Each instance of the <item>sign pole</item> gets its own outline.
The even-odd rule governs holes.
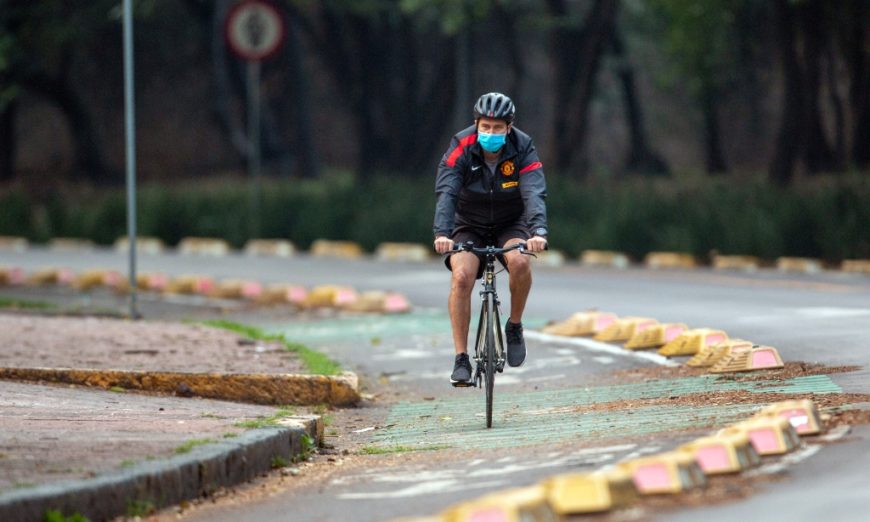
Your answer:
[[[132,0],[123,0],[123,50],[124,72],[125,125],[126,151],[127,216],[129,253],[129,319],[136,319],[140,318],[137,307],[137,285],[136,266],[137,256],[136,241],[137,237],[136,180],[135,143],[135,127],[133,42]]]
[[[260,60],[247,60],[247,88],[249,155],[248,161],[249,175],[252,183],[251,198],[251,216],[250,231],[251,239],[259,238],[260,232],[259,206],[260,200],[260,182],[259,178],[261,169],[260,122]]]

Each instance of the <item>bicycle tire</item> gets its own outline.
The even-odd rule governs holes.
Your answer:
[[[487,297],[486,306],[487,310],[485,324],[486,329],[484,353],[485,355],[485,367],[486,407],[486,427],[491,429],[492,425],[494,382],[496,367],[496,357],[495,336],[493,324],[494,318],[493,308],[494,304],[491,297]]]

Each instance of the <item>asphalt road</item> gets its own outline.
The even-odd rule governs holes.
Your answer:
[[[452,361],[445,307],[450,276],[438,261],[420,264],[316,259],[300,256],[292,259],[183,257],[171,255],[141,257],[139,270],[173,274],[200,273],[219,278],[251,278],[266,282],[298,283],[310,287],[320,284],[347,284],[361,290],[382,289],[404,292],[417,308],[412,315],[378,319],[328,318],[311,325],[272,316],[260,324],[320,348],[360,374],[383,399],[384,406],[362,413],[354,437],[374,448],[431,444],[434,448],[449,447],[446,451],[417,451],[390,455],[333,473],[307,487],[297,487],[259,502],[192,513],[191,520],[271,520],[291,512],[297,520],[383,520],[398,516],[435,513],[445,506],[490,490],[533,483],[553,473],[592,469],[623,459],[667,449],[696,436],[679,409],[574,419],[568,406],[592,396],[607,402],[606,387],[594,387],[595,380],[614,371],[669,363],[588,341],[560,342],[532,334],[528,338],[530,357],[521,369],[509,369],[497,378],[495,429],[482,429],[483,393],[475,389],[455,390],[446,384]],[[815,275],[735,272],[590,269],[571,264],[562,268],[538,267],[525,321],[529,329],[588,308],[726,330],[730,335],[777,347],[785,360],[861,366],[861,371],[831,375],[828,380],[789,384],[825,391],[836,388],[844,392],[870,393],[870,276],[830,272]],[[840,444],[827,446],[787,470],[785,480],[761,489],[747,500],[675,513],[643,513],[641,518],[731,520],[740,517],[801,520],[854,520],[870,506],[870,431],[860,426]],[[47,266],[126,269],[126,257],[111,252],[67,253],[33,250],[24,254],[0,252],[0,263],[34,269]],[[733,408],[699,413],[723,422],[747,412]],[[627,387],[620,397],[659,393],[653,389]],[[503,301],[507,303],[506,279],[499,280]],[[700,379],[690,384],[700,390],[709,383]],[[681,436],[663,435],[669,427]]]

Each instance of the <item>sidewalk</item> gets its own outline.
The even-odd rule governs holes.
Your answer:
[[[95,521],[126,514],[137,514],[206,494],[220,487],[235,484],[302,457],[323,435],[318,416],[305,415],[302,408],[255,405],[196,397],[197,385],[175,388],[175,396],[137,393],[114,387],[103,389],[74,385],[0,380],[0,520],[42,520],[47,509],[57,509],[67,516],[77,512]],[[225,372],[258,373],[268,377],[301,371],[302,366],[295,356],[278,346],[245,340],[235,333],[194,325],[87,318],[42,317],[0,313],[0,367],[9,371],[50,367],[60,374],[74,374],[69,368],[137,370],[144,383],[158,370],[199,373],[219,379]]]

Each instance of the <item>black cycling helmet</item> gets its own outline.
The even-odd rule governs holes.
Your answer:
[[[474,105],[474,119],[476,120],[481,117],[485,117],[504,120],[509,123],[513,121],[515,113],[515,105],[508,96],[495,92],[482,95]]]

